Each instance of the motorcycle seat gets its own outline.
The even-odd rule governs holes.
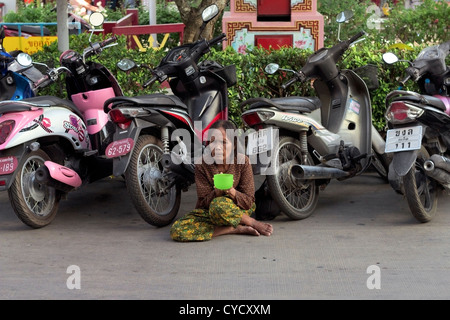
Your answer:
[[[122,106],[123,104],[128,105],[132,105],[144,107],[157,106],[163,106],[178,107],[187,111],[187,106],[177,97],[173,95],[155,94],[146,95],[133,97],[126,97],[122,96],[109,99],[105,102],[105,110],[109,110],[118,107]]]
[[[71,101],[52,96],[37,96],[31,98],[23,99],[22,101],[31,103],[32,104],[38,104],[40,108],[41,107],[47,107],[45,106],[51,107],[58,106],[63,107],[71,111],[81,118],[82,119],[84,119],[84,117],[75,104]]]
[[[85,119],[81,113],[75,105],[70,101],[61,99],[57,97],[49,96],[38,96],[36,97],[28,98],[17,101],[13,100],[5,101],[0,102],[0,114],[31,111],[33,107],[36,108],[42,108],[56,106],[63,107],[68,109],[77,115],[82,119]]]
[[[316,97],[301,97],[294,96],[290,97],[285,97],[268,99],[266,98],[257,98],[249,99],[245,101],[241,104],[241,109],[243,110],[244,106],[249,105],[248,109],[252,109],[266,107],[273,107],[285,112],[289,111],[301,113],[309,113],[321,107],[321,101]]]
[[[41,34],[41,27],[39,26],[22,25],[21,28],[21,32],[35,35],[40,36]],[[42,28],[43,36],[50,36],[50,30],[46,27],[45,26]],[[6,28],[12,30],[18,31],[19,29],[19,27],[15,25],[7,25]]]
[[[426,95],[422,95],[422,97],[426,99],[427,105],[434,107],[439,110],[445,112],[446,112],[446,107],[443,101],[438,98],[432,96]],[[419,106],[425,102],[420,98],[421,97],[410,95],[406,95],[404,96],[398,97],[392,100],[393,101],[406,101],[411,102],[417,104]]]

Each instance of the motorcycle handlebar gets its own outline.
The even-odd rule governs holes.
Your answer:
[[[209,41],[209,46],[211,46],[217,44],[221,42],[226,38],[226,34],[224,33],[223,33],[218,36],[214,38]]]
[[[153,76],[153,77],[144,84],[143,83],[143,88],[147,88],[148,87],[158,80],[160,78],[157,76]]]
[[[400,83],[402,87],[404,87],[406,83],[411,77],[409,74],[408,75],[403,78],[405,79],[400,80],[399,83]]]
[[[284,90],[285,90],[293,84],[298,81],[302,82],[306,80],[306,76],[301,72],[300,73],[296,73],[294,77],[283,84],[282,84],[281,88]]]
[[[354,42],[365,35],[366,35],[366,32],[365,31],[361,31],[349,39],[349,43],[353,43]]]
[[[285,90],[289,87],[296,82],[297,82],[298,78],[296,75],[295,77],[282,84],[281,88],[284,90]]]
[[[104,41],[100,43],[100,47],[104,47],[108,45],[117,41],[117,36],[114,36],[110,38],[105,40]]]
[[[90,45],[90,48],[87,49],[84,54],[85,57],[88,57],[94,54],[100,53],[102,48],[106,47],[108,45],[117,41],[117,36],[114,36],[101,42],[97,42]]]

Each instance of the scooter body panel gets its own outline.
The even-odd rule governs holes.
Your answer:
[[[114,89],[111,87],[109,88],[89,91],[72,95],[72,100],[79,110],[83,113],[85,118],[88,131],[89,134],[93,135],[101,131],[106,124],[107,124],[109,120],[107,114],[103,111],[104,102],[110,98],[115,97]]]
[[[13,147],[27,142],[33,140],[37,140],[41,138],[46,138],[52,135],[62,137],[69,141],[75,151],[89,150],[91,145],[88,133],[83,119],[69,110],[63,107],[51,107],[40,108],[35,111],[29,111],[17,113],[9,113],[2,116],[2,120],[12,119],[16,121],[16,125],[13,132],[5,143],[0,148],[0,150]]]
[[[363,155],[365,153],[370,154],[372,146],[372,114],[370,96],[366,85],[362,79],[350,70],[343,70],[333,83],[325,84],[321,81],[316,81],[314,85],[322,102],[322,124],[330,131],[338,135],[344,142],[345,146],[349,146],[357,147]],[[369,161],[368,159],[362,159],[363,165]]]

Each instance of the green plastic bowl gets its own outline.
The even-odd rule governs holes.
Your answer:
[[[231,174],[215,174],[214,177],[214,186],[218,189],[222,190],[226,190],[232,188],[233,184],[233,175]]]

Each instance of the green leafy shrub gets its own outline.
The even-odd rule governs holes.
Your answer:
[[[385,20],[383,34],[384,39],[388,41],[397,39],[405,43],[415,43],[444,42],[450,39],[449,33],[450,29],[449,16],[450,18],[450,6],[447,0],[434,1],[436,0],[424,0],[422,4],[412,9],[404,9],[403,1],[392,9],[389,18]]]
[[[240,103],[248,98],[263,97],[272,98],[286,95],[295,96],[315,96],[314,90],[309,82],[302,84],[295,84],[289,88],[288,92],[283,92],[280,87],[285,81],[291,78],[292,74],[280,71],[270,76],[264,70],[266,65],[271,62],[278,63],[281,68],[299,70],[306,63],[307,59],[312,52],[293,48],[287,48],[269,51],[261,48],[253,50],[244,55],[236,52],[230,47],[226,49],[214,48],[204,59],[214,60],[224,65],[235,64],[237,71],[237,84],[229,89],[229,117],[237,123],[242,125]],[[403,76],[406,65],[401,63],[391,66],[384,64],[381,55],[389,50],[388,46],[384,44],[374,44],[366,40],[351,48],[339,64],[342,69],[354,69],[369,64],[376,65],[380,84],[378,89],[371,91],[374,124],[380,130],[384,130],[385,125],[384,114],[385,109],[384,100],[387,94],[398,87],[397,78]],[[142,68],[125,73],[117,69],[116,63],[123,58],[131,58],[139,64],[146,64],[152,67],[156,67],[165,55],[165,50],[156,51],[150,50],[144,53],[126,48],[126,38],[121,36],[117,46],[107,49],[98,57],[92,59],[103,64],[117,77],[125,96],[133,96],[152,93],[163,90],[156,83],[152,88],[143,89],[142,84],[151,77],[149,70]],[[52,66],[59,66],[59,54],[56,43],[52,45],[33,55],[34,61],[46,63]],[[88,44],[88,34],[70,37],[70,48],[80,53]],[[60,85],[52,85],[40,94],[56,95],[65,98],[63,76]],[[395,52],[403,59],[413,60],[424,46],[417,46],[411,51],[390,50]],[[92,41],[100,41],[102,36],[94,36]],[[408,89],[416,89],[410,81]]]
[[[371,91],[374,124],[381,131],[385,126],[384,114],[385,110],[384,100],[387,94],[398,87],[397,79],[403,77],[406,64],[400,63],[390,66],[382,63],[382,54],[388,51],[394,51],[401,59],[413,60],[429,41],[440,43],[448,40],[448,25],[449,7],[445,1],[425,0],[423,5],[416,8],[416,10],[404,9],[402,2],[393,8],[389,17],[384,19],[382,31],[367,29],[367,20],[374,13],[368,9],[373,3],[368,0],[343,0],[338,2],[330,0],[318,0],[318,10],[325,16],[325,46],[330,47],[337,42],[337,24],[335,20],[338,13],[351,8],[356,14],[351,21],[342,26],[341,39],[346,39],[362,29],[370,32],[364,42],[359,43],[348,52],[340,63],[340,68],[353,69],[369,64],[377,66],[380,87]],[[269,98],[287,95],[312,96],[316,94],[309,83],[293,85],[286,93],[281,90],[281,84],[292,76],[280,71],[273,75],[265,74],[264,67],[271,62],[278,63],[281,68],[299,70],[305,63],[311,52],[293,48],[269,51],[256,48],[244,55],[237,53],[229,46],[225,51],[215,47],[205,59],[215,60],[224,65],[234,64],[237,70],[238,84],[229,89],[229,117],[241,125],[241,112],[239,105],[243,100],[260,96]],[[95,60],[105,65],[117,78],[126,96],[134,96],[162,90],[157,86],[143,90],[142,84],[150,78],[149,71],[143,68],[127,73],[117,70],[116,63],[123,58],[132,58],[139,64],[146,64],[153,67],[157,66],[165,54],[164,50],[156,51],[150,50],[144,53],[126,48],[126,37],[120,37],[118,46],[108,49]],[[58,66],[59,53],[55,43],[32,56],[35,61]],[[79,52],[88,46],[88,33],[70,38],[70,48]],[[166,13],[167,7],[160,5],[159,23],[178,22],[177,17]],[[64,97],[65,93],[63,85],[50,86],[44,93]],[[390,48],[391,45],[401,41],[412,44],[413,50],[405,51]],[[406,89],[418,90],[411,81]],[[140,18],[148,17],[148,12],[142,11]],[[95,36],[93,41],[100,40],[99,36]],[[402,28],[406,25],[412,29]],[[113,16],[108,12],[108,18]],[[430,25],[431,20],[435,25]]]
[[[134,50],[127,49],[126,44],[126,36],[118,36],[118,45],[104,50],[101,55],[92,57],[87,60],[94,61],[102,64],[112,72],[120,83],[124,95],[131,96],[150,93],[163,90],[159,88],[149,88],[145,89],[141,86],[147,80],[151,78],[149,71],[144,68],[137,69],[126,73],[119,70],[116,66],[117,62],[124,58],[129,58],[134,60],[138,64],[145,64],[153,68],[157,66],[165,54],[163,50],[157,51],[151,49],[144,53]],[[35,53],[32,57],[34,61],[44,63],[51,67],[56,67],[60,66],[59,59],[60,54],[56,42],[51,45],[44,47],[44,49]],[[79,35],[70,37],[70,49],[82,54],[84,48],[89,47],[89,34],[83,33]],[[67,99],[65,90],[61,89],[65,87],[64,76],[61,76],[60,81],[56,84],[51,85],[40,92],[39,95],[55,95]],[[93,35],[91,42],[101,41],[105,38],[101,35]]]

